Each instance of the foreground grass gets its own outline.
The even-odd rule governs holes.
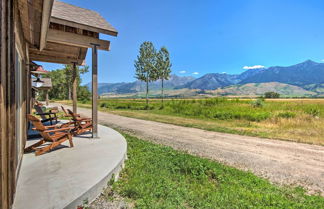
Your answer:
[[[158,145],[124,134],[128,143],[128,160],[119,180],[113,184],[112,191],[123,197],[134,204],[136,208],[323,208],[324,204],[324,198],[317,196],[309,196],[304,193],[303,189],[299,188],[293,188],[281,187],[270,184],[267,180],[257,177],[251,173],[242,171],[205,159],[197,157],[178,151],[166,146]],[[113,201],[109,197],[107,201]]]
[[[206,130],[270,138],[294,141],[299,142],[324,145],[324,99],[287,99],[267,100],[260,106],[255,106],[253,100],[243,99],[235,99],[214,98],[210,99],[189,99],[167,100],[162,110],[160,100],[151,100],[149,108],[145,106],[145,100],[139,99],[104,99],[99,102],[99,110],[108,112],[124,116],[167,123],[184,126],[198,128]],[[81,107],[90,107],[90,103],[80,104]]]

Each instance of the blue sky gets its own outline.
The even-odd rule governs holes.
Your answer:
[[[150,0],[120,0],[116,1],[104,0],[63,0],[64,2],[97,11],[113,25],[119,32],[118,37],[102,36],[101,38],[111,40],[111,52],[99,51],[99,82],[125,82],[134,80],[134,64],[140,44],[144,41],[152,41],[158,50],[161,46],[166,46],[171,54],[172,68],[174,74],[181,75],[189,75],[197,77],[207,73],[240,73],[252,66],[259,65],[267,67],[274,66],[286,66],[298,63],[310,59],[321,63],[324,58],[324,1],[306,0],[206,0],[199,1],[195,0],[163,0],[158,1]],[[62,66],[48,63],[41,63],[48,71]],[[83,83],[91,82],[91,74],[83,75]],[[89,50],[86,62],[91,67],[91,50]]]

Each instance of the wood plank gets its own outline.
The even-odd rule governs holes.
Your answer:
[[[59,30],[49,29],[47,39],[48,41],[58,43],[69,45],[86,48],[90,48],[93,46],[90,44],[95,44],[100,46],[96,47],[101,50],[104,50],[109,51],[110,46],[110,42],[105,40],[98,39],[93,37],[85,36],[77,34],[61,31]]]
[[[46,42],[46,38],[49,26],[51,13],[54,0],[46,0],[48,1],[43,1],[42,22],[41,24],[40,41],[40,50],[42,50],[45,48]]]
[[[114,31],[107,30],[99,28],[89,26],[82,24],[77,23],[65,20],[54,17],[51,17],[50,22],[56,23],[59,24],[66,25],[68,26],[82,29],[94,32],[101,33],[109,35],[116,36],[118,35],[118,32]]]
[[[37,61],[46,62],[62,64],[70,64],[74,62],[75,62],[79,65],[81,65],[83,62],[83,60],[76,59],[70,58],[72,59],[66,58],[49,56],[41,55],[30,54],[30,60],[33,61]]]
[[[79,58],[79,54],[75,54],[66,52],[65,51],[59,52],[61,51],[55,51],[45,50],[47,49],[40,51],[34,48],[31,48],[30,51],[30,55],[39,55],[55,57],[65,58],[72,59],[77,59]]]
[[[0,1],[1,18],[0,19],[1,23],[0,28],[1,26],[0,35],[1,33],[0,56],[1,63],[0,74],[0,119],[0,163],[1,161],[0,168],[0,208],[5,209],[9,209],[8,186],[8,145],[7,147],[8,139],[8,135],[7,128],[8,130],[7,119],[8,114],[7,105],[7,93],[8,89],[7,78],[7,60],[8,40],[7,42],[8,34],[8,1]]]

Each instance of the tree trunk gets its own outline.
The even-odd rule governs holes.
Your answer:
[[[146,81],[146,104],[148,107],[148,93],[149,89],[148,84],[148,78]]]
[[[164,105],[164,79],[162,78],[161,82],[162,80],[162,108]]]
[[[71,100],[72,99],[71,94],[71,89],[69,84],[68,87],[68,100]]]

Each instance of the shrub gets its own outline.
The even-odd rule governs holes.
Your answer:
[[[103,108],[108,108],[108,104],[105,102],[104,102],[100,104],[100,107]]]
[[[263,107],[264,105],[264,101],[262,99],[258,99],[253,101],[252,101],[251,105],[253,105],[251,106],[255,108],[259,107]]]
[[[305,112],[310,115],[314,117],[319,117],[320,115],[320,110],[316,108],[311,108],[305,111]]]
[[[280,96],[280,94],[276,92],[266,92],[264,96],[266,98],[279,98]]]
[[[290,112],[282,112],[277,115],[277,116],[281,118],[294,118],[296,115],[296,113]]]

